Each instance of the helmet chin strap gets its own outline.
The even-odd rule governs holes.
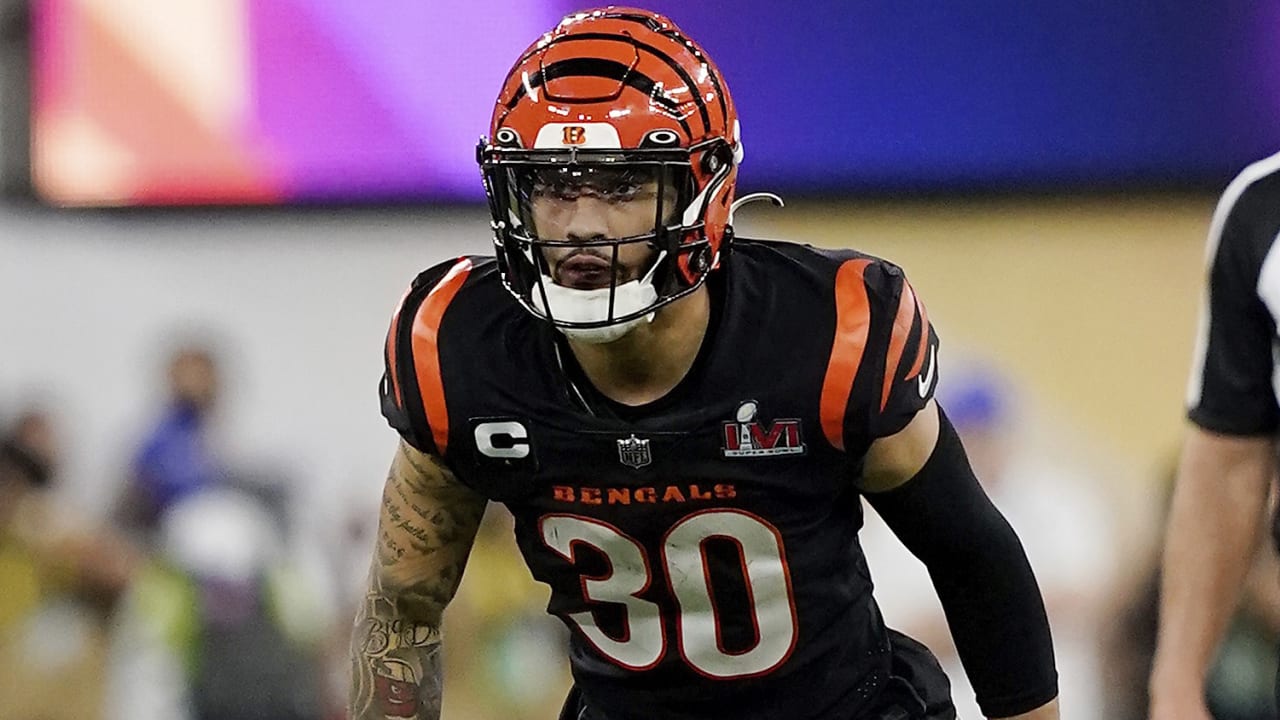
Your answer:
[[[609,321],[610,296],[613,298],[613,317],[622,317],[640,312],[654,304],[658,297],[653,282],[654,273],[664,258],[666,251],[661,252],[646,275],[641,278],[611,287],[595,289],[574,289],[555,284],[548,276],[542,276],[547,308],[543,306],[542,299],[536,292],[532,300],[538,310],[560,322],[580,324]],[[638,326],[652,322],[655,312],[650,312],[627,321],[591,328],[556,326],[567,338],[589,344],[605,344],[619,339]]]

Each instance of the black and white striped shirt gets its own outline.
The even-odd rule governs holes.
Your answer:
[[[1224,191],[1211,222],[1207,251],[1208,278],[1188,393],[1189,418],[1198,426],[1217,433],[1246,436],[1275,434],[1280,425],[1280,339],[1277,335],[1277,322],[1280,317],[1280,198],[1280,153],[1246,167]]]

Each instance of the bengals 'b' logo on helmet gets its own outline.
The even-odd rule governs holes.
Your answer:
[[[567,126],[563,128],[563,144],[569,146],[577,146],[586,143],[586,129],[581,126]]]

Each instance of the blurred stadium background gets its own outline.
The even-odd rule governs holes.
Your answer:
[[[474,150],[503,74],[527,43],[579,5],[561,0],[174,0],[0,0],[0,428],[12,435],[26,412],[50,417],[58,447],[48,496],[64,526],[110,530],[169,396],[165,365],[178,347],[207,347],[217,359],[220,396],[208,430],[217,466],[280,503],[282,527],[318,607],[306,614],[309,653],[332,657],[353,606],[384,471],[396,439],[379,417],[375,392],[387,319],[415,272],[444,258],[491,248]],[[1097,695],[1088,716],[1064,693],[1065,718],[1130,718],[1140,672],[1095,672],[1141,661],[1150,613],[1144,610],[1163,495],[1182,428],[1181,406],[1199,302],[1204,238],[1217,193],[1246,164],[1280,150],[1280,3],[1059,3],[982,0],[960,4],[653,0],[646,7],[666,13],[706,47],[727,77],[742,117],[746,155],[740,191],[777,190],[789,201],[784,210],[752,206],[740,214],[740,234],[860,248],[902,264],[929,307],[943,341],[942,397],[988,397],[974,423],[999,419],[1034,488],[1067,477],[1092,498],[1079,515],[1021,532],[1055,534],[1097,571],[1070,576],[1081,597],[1051,610],[1097,631],[1093,675],[1078,692]],[[138,581],[116,583],[107,602],[87,602],[65,558],[52,574],[6,531],[0,533],[0,660],[0,720],[110,717],[121,613]],[[496,515],[451,616],[448,718],[553,718],[565,679],[554,659],[557,630],[531,615],[542,600],[512,556]],[[341,668],[323,660],[319,687],[343,688]],[[1262,618],[1245,635],[1270,643],[1280,627]],[[331,698],[317,703],[298,717],[341,717]],[[889,562],[878,583],[896,582]]]

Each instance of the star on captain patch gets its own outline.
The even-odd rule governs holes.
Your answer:
[[[617,444],[619,459],[622,464],[637,469],[649,465],[652,461],[649,439],[640,439],[634,433],[628,438],[617,440]]]

